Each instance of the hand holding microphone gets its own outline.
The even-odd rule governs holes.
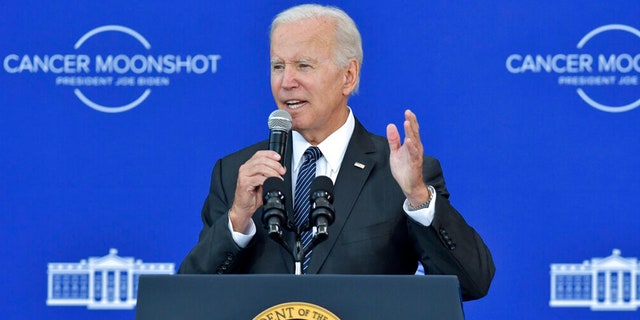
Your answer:
[[[269,237],[279,242],[282,240],[282,225],[286,226],[287,220],[284,192],[284,181],[279,177],[269,177],[264,182],[262,187],[263,193],[263,210],[262,221],[268,232]],[[268,124],[270,130],[269,141],[269,150],[276,151],[280,156],[280,165],[285,166],[285,156],[287,137],[292,125],[292,119],[289,113],[283,110],[276,110],[269,115]]]
[[[262,187],[267,177],[280,177],[284,175],[286,171],[284,167],[287,136],[291,128],[292,124],[291,116],[284,110],[275,110],[269,117],[268,122],[270,130],[269,143],[269,151],[265,150],[261,150],[257,152],[246,162],[242,165],[239,169],[234,201],[229,211],[229,216],[234,230],[238,232],[243,232],[252,223],[251,219],[255,211],[263,205],[263,200]],[[279,156],[277,158],[272,151],[277,152]]]

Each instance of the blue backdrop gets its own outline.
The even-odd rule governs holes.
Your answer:
[[[0,319],[132,319],[134,311],[90,310],[82,306],[47,306],[48,265],[55,262],[78,263],[83,259],[106,256],[110,248],[118,248],[118,256],[178,264],[196,242],[201,225],[200,209],[207,194],[211,169],[216,159],[267,136],[266,118],[275,107],[270,93],[268,27],[273,16],[297,1],[52,1],[33,0],[0,2],[0,255],[1,262]],[[467,319],[638,319],[638,311],[610,312],[581,307],[551,307],[550,264],[555,263],[579,264],[594,257],[608,257],[615,248],[628,258],[640,256],[638,208],[640,204],[639,135],[640,105],[640,2],[636,0],[596,1],[520,1],[459,2],[439,1],[332,1],[353,16],[363,35],[364,59],[360,92],[349,104],[367,128],[383,136],[387,122],[402,123],[404,108],[412,108],[419,117],[426,153],[441,159],[453,203],[482,236],[492,251],[498,269],[488,297],[464,304]],[[638,290],[634,280],[629,291]]]

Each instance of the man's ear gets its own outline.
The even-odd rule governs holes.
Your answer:
[[[355,89],[357,85],[359,77],[360,69],[360,65],[356,58],[349,59],[349,63],[345,70],[344,76],[344,80],[343,93],[346,96],[350,95]]]

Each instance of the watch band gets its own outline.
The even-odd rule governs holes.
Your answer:
[[[434,187],[430,185],[426,185],[430,193],[430,196],[428,200],[420,205],[414,206],[409,202],[407,202],[409,211],[415,211],[423,209],[428,208],[435,196],[436,192]]]

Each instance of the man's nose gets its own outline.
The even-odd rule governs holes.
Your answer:
[[[296,87],[298,86],[297,73],[295,69],[290,67],[285,69],[283,73],[282,83],[282,87],[287,89]]]

